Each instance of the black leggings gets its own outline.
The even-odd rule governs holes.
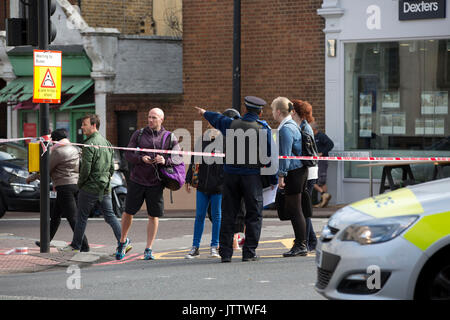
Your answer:
[[[72,184],[70,185],[64,185],[56,187],[57,195],[56,201],[51,211],[50,216],[50,240],[53,239],[58,229],[61,222],[61,218],[65,216],[73,232],[75,228],[77,213],[77,200],[78,188],[76,184]],[[88,242],[86,237],[84,237],[82,243],[81,250],[88,249],[89,247]]]
[[[305,241],[307,236],[306,229],[306,221],[304,216],[302,212],[302,192],[305,192],[305,190],[308,172],[306,167],[302,167],[288,172],[288,174],[285,180],[285,210],[289,212],[291,217],[291,223],[293,227],[296,242]]]

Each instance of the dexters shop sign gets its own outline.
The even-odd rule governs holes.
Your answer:
[[[446,0],[399,0],[399,20],[408,20],[425,19],[446,18]]]

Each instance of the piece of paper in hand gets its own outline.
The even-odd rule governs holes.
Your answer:
[[[266,206],[270,204],[275,202],[276,193],[278,188],[278,185],[275,185],[273,191],[271,186],[268,187],[263,189],[263,206]]]

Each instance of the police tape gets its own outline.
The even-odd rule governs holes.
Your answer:
[[[45,153],[47,149],[46,144],[57,145],[73,145],[83,147],[105,148],[128,151],[136,151],[148,153],[163,154],[174,154],[190,156],[215,157],[226,157],[225,153],[201,152],[176,150],[153,149],[134,147],[136,148],[93,145],[70,142],[71,143],[61,143],[57,141],[51,141],[47,135],[43,137],[31,137],[7,139],[0,139],[0,143],[28,140],[41,143],[43,149],[43,153]],[[278,159],[312,160],[321,161],[321,160],[334,161],[349,161],[372,162],[403,161],[428,162],[450,162],[450,157],[357,157],[335,156],[278,156]],[[337,153],[340,151],[334,151]]]

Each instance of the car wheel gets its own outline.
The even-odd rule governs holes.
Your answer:
[[[0,218],[1,218],[5,215],[6,211],[6,205],[5,205],[3,200],[0,195]]]
[[[450,300],[450,258],[448,255],[448,251],[446,251],[444,255],[440,255],[437,259],[432,261],[431,264],[424,269],[419,279],[418,287],[416,289],[416,298],[420,299],[433,300]]]
[[[125,209],[125,206],[126,194],[117,194],[118,199],[120,204],[120,206],[117,206],[116,201],[113,200],[113,209],[115,214],[117,218],[121,218],[123,213]]]

